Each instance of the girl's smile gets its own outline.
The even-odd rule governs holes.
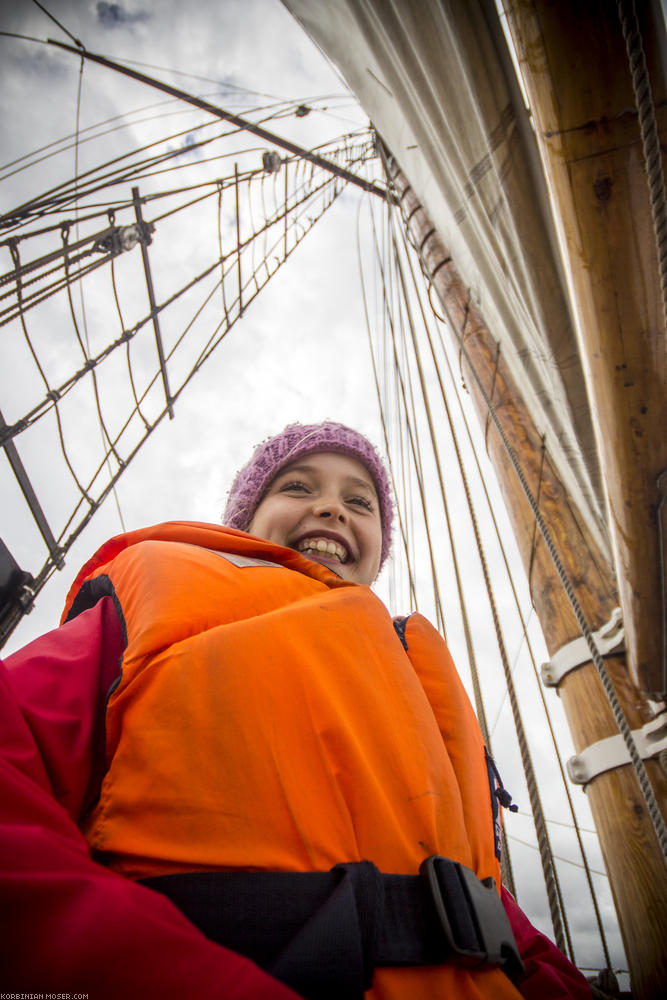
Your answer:
[[[363,584],[372,584],[378,572],[382,546],[382,528],[377,494],[371,475],[362,463],[349,456],[333,452],[323,452],[308,455],[281,469],[268,488],[256,511],[248,529],[252,534],[291,548],[332,569],[342,577]]]

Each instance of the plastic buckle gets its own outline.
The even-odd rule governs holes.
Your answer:
[[[491,877],[481,880],[467,867],[450,859],[434,855],[424,860],[420,867],[420,873],[427,881],[440,925],[454,961],[466,967],[474,968],[486,965],[499,965],[514,982],[523,974],[524,967],[518,952],[512,929],[496,888],[495,880]],[[459,930],[467,923],[469,927],[471,920],[477,942],[456,940],[454,926]],[[453,907],[461,905],[463,900],[470,921],[455,919]]]

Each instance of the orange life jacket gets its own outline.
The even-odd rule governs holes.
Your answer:
[[[76,614],[103,593],[113,593],[128,634],[121,679],[108,698],[106,725],[106,771],[99,800],[83,826],[92,851],[108,866],[133,879],[184,871],[217,870],[325,871],[341,862],[371,860],[384,872],[415,874],[425,857],[437,853],[467,865],[480,877],[501,878],[495,853],[491,799],[482,736],[444,640],[422,616],[412,615],[405,626],[406,651],[382,602],[366,587],[351,583],[295,552],[225,527],[178,522],[121,535],[107,543],[83,569],[69,594],[66,615]],[[371,997],[384,1000],[453,997],[516,998],[520,994],[497,967],[473,972],[450,965],[376,970]]]

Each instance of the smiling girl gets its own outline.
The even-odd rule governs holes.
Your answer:
[[[4,826],[2,889],[12,917],[2,936],[6,988],[84,990],[94,1000],[128,997],[200,998],[430,1000],[434,998],[588,997],[588,984],[555,948],[529,924],[509,894],[500,891],[496,783],[478,726],[443,639],[419,614],[394,621],[370,588],[391,549],[392,506],[386,469],[371,443],[350,428],[330,423],[292,426],[260,445],[232,485],[223,526],[175,522],[129,533],[108,541],[83,568],[71,589],[62,627],[8,659],[5,702]]]
[[[382,529],[378,497],[371,477],[360,462],[345,455],[333,453],[320,453],[292,463],[280,471],[266,492],[248,527],[250,533],[293,549],[337,572],[342,578],[364,584],[372,584],[378,573],[382,548]]]

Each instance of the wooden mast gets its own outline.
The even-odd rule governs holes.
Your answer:
[[[631,669],[636,684],[654,697],[665,696],[664,580],[666,552],[659,552],[658,511],[661,491],[657,481],[667,467],[667,340],[647,172],[634,87],[617,4],[588,0],[505,0],[506,12],[529,102],[569,282],[588,391],[594,413]],[[657,125],[656,166],[667,167],[667,43],[663,18],[657,3],[645,0],[637,5],[642,21],[632,49],[636,85],[641,91],[648,79],[653,96],[640,101],[643,116],[653,109]],[[642,82],[635,60],[643,44],[647,75]],[[634,17],[634,3],[619,3]]]
[[[597,629],[609,620],[618,600],[613,574],[562,484],[498,347],[485,325],[438,234],[394,161],[390,161],[390,172],[400,196],[402,208],[429,275],[447,313],[457,345],[462,337],[470,363],[494,406],[511,445],[520,458],[522,468],[558,548],[561,559],[591,627]],[[667,978],[667,956],[664,945],[667,926],[667,869],[633,768],[629,764],[600,774],[586,787],[610,879],[630,968],[634,996],[639,1000],[657,997]],[[535,518],[497,430],[489,421],[488,408],[464,354],[464,376],[487,436],[487,448],[497,474],[530,581],[532,596],[551,656],[581,633],[545,543],[535,529]],[[601,739],[619,732],[594,664],[588,662],[565,676],[559,688],[577,752]],[[629,677],[622,656],[606,661],[631,727],[638,727],[651,718],[650,708]],[[647,767],[664,815],[667,804],[667,779],[657,762],[648,762]]]

